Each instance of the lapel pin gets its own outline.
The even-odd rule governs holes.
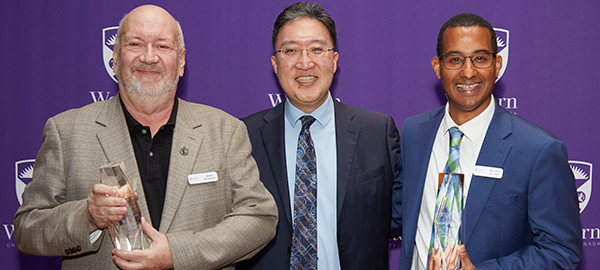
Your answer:
[[[180,154],[184,156],[188,155],[189,150],[184,146],[180,149]]]

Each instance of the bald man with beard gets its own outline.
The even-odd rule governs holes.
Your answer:
[[[44,128],[42,146],[37,156],[32,181],[23,192],[23,203],[14,216],[16,245],[21,252],[41,256],[62,256],[62,269],[233,269],[234,262],[250,258],[273,238],[277,221],[277,210],[273,198],[260,181],[257,166],[251,155],[251,147],[245,126],[242,122],[218,109],[181,100],[176,95],[178,81],[184,72],[186,50],[180,25],[168,12],[158,6],[146,5],[132,10],[121,21],[113,55],[119,86],[119,94],[111,99],[64,112],[49,119]],[[100,184],[100,165],[124,161],[129,179],[133,184],[142,216],[142,228],[146,236],[147,249],[128,251],[115,249],[108,230],[113,222],[121,220],[127,211],[125,199],[117,196],[115,187]],[[212,181],[192,181],[210,176]]]

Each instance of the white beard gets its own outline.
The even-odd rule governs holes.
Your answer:
[[[120,82],[122,82],[123,88],[125,93],[131,101],[132,103],[137,104],[146,109],[151,109],[168,102],[168,100],[172,98],[177,86],[179,79],[179,75],[177,75],[174,81],[169,81],[169,79],[165,77],[159,83],[144,87],[142,81],[133,75],[124,79],[119,71],[117,76]],[[156,70],[164,74],[163,70],[158,66],[147,66],[146,64],[145,70]],[[139,64],[131,68],[131,70],[135,70],[139,66],[144,64]]]

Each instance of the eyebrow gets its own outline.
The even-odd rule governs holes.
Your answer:
[[[323,45],[327,45],[327,44],[326,40],[320,39],[317,39],[309,41],[310,44],[314,43],[318,43]],[[290,44],[296,44],[300,43],[294,40],[288,40],[283,42],[282,41],[281,47],[283,47]]]
[[[477,51],[473,52],[473,54],[482,53],[486,53],[495,54],[486,49],[479,49],[481,50],[475,50]],[[464,54],[458,51],[451,51],[444,54],[442,55],[457,54],[464,55]]]
[[[147,37],[140,35],[129,35],[129,36],[126,34],[122,36],[126,39],[124,40],[140,40],[145,41]],[[167,41],[167,42],[171,41],[176,42],[176,38],[164,37],[159,37],[155,39],[152,41],[158,42],[162,42]]]

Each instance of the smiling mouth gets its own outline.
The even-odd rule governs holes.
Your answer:
[[[467,91],[472,90],[480,86],[480,83],[475,83],[477,84],[466,85],[462,84],[458,84],[457,87],[460,90],[465,90]]]
[[[318,78],[315,76],[304,76],[302,77],[297,77],[296,79],[298,82],[305,83],[311,82],[316,80]]]

